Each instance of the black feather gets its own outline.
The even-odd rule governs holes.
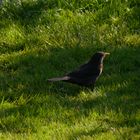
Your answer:
[[[102,52],[98,52],[93,55],[93,56],[89,61],[89,62],[83,65],[79,68],[77,70],[73,71],[72,72],[67,74],[63,77],[57,77],[59,78],[55,77],[57,78],[48,79],[48,81],[53,82],[58,81],[62,81],[72,83],[79,85],[84,86],[94,85],[96,81],[102,72],[103,66],[103,60],[107,53],[108,55],[109,53]]]

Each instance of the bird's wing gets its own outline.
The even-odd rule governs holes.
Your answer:
[[[85,70],[87,66],[87,64],[85,64],[83,65],[71,72],[66,75],[71,76],[72,75],[73,76],[77,76],[77,74],[83,74],[83,73]]]
[[[98,79],[98,75],[94,75],[90,77],[77,77],[71,76],[71,78],[67,81],[65,82],[69,82],[83,86],[85,86],[94,85],[97,79]]]
[[[83,65],[79,68],[74,71],[73,71],[70,73],[66,75],[72,77],[82,78],[90,76],[94,74],[96,74],[96,72],[94,72],[96,68],[94,68],[91,64],[87,63]]]

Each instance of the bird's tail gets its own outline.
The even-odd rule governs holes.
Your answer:
[[[66,76],[62,77],[58,77],[49,79],[47,81],[51,82],[60,81],[66,81],[70,79],[70,77]]]

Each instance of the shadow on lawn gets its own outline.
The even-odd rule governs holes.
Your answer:
[[[64,119],[61,115],[61,111],[57,113],[59,107],[73,111],[72,116],[80,120],[80,115],[88,116],[90,111],[93,110],[102,115],[108,112],[112,111],[116,113],[121,113],[128,122],[124,121],[125,125],[132,126],[135,124],[140,123],[136,120],[131,122],[131,116],[134,120],[140,105],[139,101],[140,97],[138,85],[139,81],[139,49],[137,48],[130,48],[118,49],[112,50],[111,56],[105,62],[105,68],[103,73],[95,86],[104,90],[104,95],[91,99],[85,101],[77,100],[77,96],[83,88],[74,85],[61,82],[51,84],[47,82],[47,78],[62,75],[71,69],[75,68],[79,63],[83,63],[87,59],[81,56],[85,53],[91,53],[91,49],[77,48],[53,49],[51,48],[49,53],[43,51],[38,51],[33,54],[29,53],[25,55],[21,55],[17,56],[10,62],[5,62],[7,67],[4,67],[5,64],[3,64],[2,71],[0,76],[1,82],[0,86],[1,96],[5,100],[9,102],[14,102],[16,107],[6,109],[2,108],[0,112],[0,118],[3,119],[8,117],[12,115],[20,115],[20,117],[17,117],[15,121],[10,120],[6,122],[0,126],[1,130],[6,131],[10,131],[21,132],[26,131],[27,126],[26,117],[37,117],[41,115],[40,110],[40,106],[47,104],[52,106],[49,108],[44,107],[44,111],[46,108],[46,113],[41,117],[47,116],[48,121],[49,123],[52,117],[52,121],[57,120],[67,123],[71,118],[71,114]],[[26,103],[23,103],[19,105],[16,103],[22,95],[24,99],[30,100]],[[57,118],[54,116],[48,116],[49,112],[51,112],[51,107],[53,107],[57,114]],[[37,101],[33,99],[37,95],[41,97],[41,100]],[[71,67],[70,61],[75,61]],[[71,96],[75,98],[74,100],[70,100]],[[81,50],[81,53],[77,52],[77,49]],[[118,127],[121,125],[118,121],[116,124],[118,123]],[[21,119],[22,120],[21,127],[20,125]],[[91,134],[93,131],[96,132],[97,131],[91,130]],[[101,121],[106,122],[106,119]],[[49,97],[49,100],[46,98]],[[20,129],[22,126],[22,130]]]
[[[16,3],[17,4],[8,2],[4,5],[4,7],[6,11],[5,13],[5,11],[1,12],[2,19],[3,18],[9,18],[13,20],[14,21],[20,21],[21,23],[21,25],[36,25],[37,22],[43,11],[43,10],[47,10],[48,8],[47,4],[43,3],[43,1],[39,1],[35,2],[31,1],[33,2],[21,2],[20,4]]]

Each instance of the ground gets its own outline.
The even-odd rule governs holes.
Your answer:
[[[47,0],[49,1],[41,0],[14,0],[10,2],[4,1],[0,8],[0,98],[0,139],[8,140],[14,140],[31,139],[35,140],[54,139],[67,139],[88,140],[92,139],[99,140],[110,140],[123,139],[136,140],[140,139],[140,92],[139,88],[140,78],[140,26],[140,2],[137,0],[119,0],[115,1],[111,0],[102,1],[98,0],[91,0],[87,1],[81,0]],[[62,82],[48,83],[46,79],[58,76],[62,76],[89,60],[93,54],[98,51],[103,51],[110,52],[110,56],[105,59],[103,72],[96,84],[94,90]]]

